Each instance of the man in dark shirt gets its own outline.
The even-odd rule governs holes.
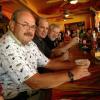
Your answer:
[[[57,47],[58,43],[58,41],[57,40],[60,33],[60,26],[56,24],[50,24],[49,28],[48,33],[45,39],[44,39],[46,43],[50,49],[51,50]]]
[[[37,21],[37,27],[35,35],[35,38],[33,40],[37,45],[40,50],[40,51],[44,53],[46,57],[51,58],[52,55],[52,59],[53,58],[57,57],[58,60],[67,60],[69,57],[69,55],[67,51],[68,49],[77,43],[77,38],[73,39],[68,45],[66,45],[63,47],[59,49],[58,47],[56,50],[57,43],[56,43],[57,41],[56,40],[58,37],[60,33],[60,26],[56,24],[51,24],[49,28],[49,25],[47,19],[41,18],[40,17]]]
[[[55,45],[55,41],[51,41],[51,39],[47,36],[44,40],[46,44],[47,44],[50,49],[51,50],[56,47]]]
[[[42,52],[46,55],[44,56],[47,56],[49,59],[51,56],[52,49],[56,48],[57,44],[56,45],[57,41],[56,40],[60,32],[60,26],[56,24],[51,24],[49,28],[49,25],[47,19],[41,18],[39,18],[37,22],[37,28],[36,32],[35,37],[33,40],[37,45],[41,52]]]
[[[36,44],[41,52],[45,54],[45,56],[50,57],[51,52],[50,48],[48,48],[47,44],[45,42],[42,38],[39,38],[36,34],[35,37],[33,40]]]
[[[46,57],[50,57],[51,53],[51,51],[47,44],[45,43],[44,39],[47,35],[49,26],[49,24],[47,20],[43,18],[39,18],[37,21],[37,28],[34,39],[33,40],[37,45],[40,51],[44,53]]]

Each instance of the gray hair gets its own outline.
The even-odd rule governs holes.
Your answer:
[[[52,23],[54,24],[50,24],[49,27],[49,29],[52,30],[56,28],[60,28],[60,25],[56,24]]]

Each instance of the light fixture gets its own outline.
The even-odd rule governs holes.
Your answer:
[[[66,18],[64,14],[63,20],[66,21],[67,20],[67,16]]]
[[[70,15],[67,13],[63,16],[66,18]]]
[[[67,19],[65,18],[62,20],[67,21]]]
[[[66,19],[69,15],[68,11],[66,10],[64,10],[64,16]]]
[[[78,0],[70,0],[70,4],[74,4],[78,3]]]
[[[98,13],[98,18],[100,18],[100,13]]]

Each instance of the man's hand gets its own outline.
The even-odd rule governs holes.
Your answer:
[[[80,66],[76,67],[71,71],[73,73],[74,77],[73,76],[74,80],[78,80],[79,79],[90,75],[90,73],[86,67],[84,66],[83,66],[78,67]]]
[[[72,57],[69,56],[69,52],[67,50],[66,53],[65,53],[59,57],[60,61],[65,61],[70,59]]]
[[[65,49],[61,48],[56,48],[52,50],[52,55],[56,56],[60,56],[64,54],[66,52],[67,52]]]

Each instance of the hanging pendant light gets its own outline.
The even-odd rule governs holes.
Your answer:
[[[70,4],[74,4],[78,3],[78,0],[70,0]]]

